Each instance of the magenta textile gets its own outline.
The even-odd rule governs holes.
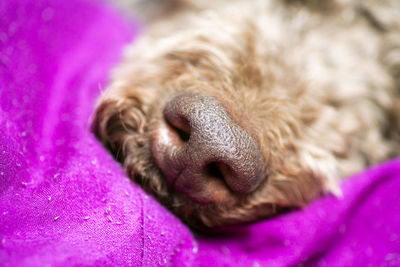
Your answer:
[[[0,5],[0,266],[297,266],[400,266],[400,158],[370,169],[344,182],[342,199],[327,196],[316,201],[305,210],[297,211],[250,225],[226,229],[224,234],[205,237],[194,234],[175,217],[128,179],[121,168],[88,130],[97,95],[105,88],[111,67],[120,59],[123,45],[131,41],[138,32],[138,26],[129,23],[108,5],[100,1],[72,0],[1,0]]]

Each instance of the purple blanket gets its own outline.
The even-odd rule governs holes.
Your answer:
[[[344,196],[340,200],[330,196],[317,200],[305,210],[293,212],[255,224],[227,229],[225,234],[206,238],[194,235],[175,217],[128,179],[119,165],[96,140],[89,130],[89,123],[96,98],[106,85],[109,70],[119,60],[122,46],[131,40],[137,32],[137,27],[126,22],[107,5],[79,0],[27,1],[2,0],[0,4],[0,266],[69,266],[73,265],[122,266],[356,266],[400,266],[400,160],[395,160],[366,171],[343,183]]]

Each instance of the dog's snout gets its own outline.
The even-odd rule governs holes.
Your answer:
[[[229,191],[242,194],[253,192],[264,178],[263,171],[264,160],[260,148],[252,136],[232,120],[222,104],[216,98],[200,93],[185,93],[175,97],[168,101],[163,110],[164,120],[164,126],[160,128],[153,141],[153,151],[156,161],[168,182],[174,185],[175,189],[184,193],[200,202],[207,202],[207,198],[213,194],[210,192],[199,192],[208,188],[207,184],[219,179]]]

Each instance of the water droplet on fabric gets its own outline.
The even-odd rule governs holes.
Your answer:
[[[393,242],[397,240],[398,239],[398,235],[394,233],[390,235],[390,241]]]
[[[52,8],[48,7],[49,8],[45,8],[42,12],[41,16],[43,21],[49,21],[53,18],[54,12],[54,10]]]
[[[371,257],[373,254],[373,249],[369,246],[368,246],[365,251],[365,253],[367,257]]]
[[[325,260],[321,260],[317,262],[317,265],[320,266],[327,266],[327,264]]]
[[[35,64],[30,64],[27,69],[26,71],[31,74],[35,74],[37,70],[37,65]]]
[[[386,261],[391,261],[396,258],[396,254],[394,253],[388,253],[387,255],[386,253],[385,260]],[[400,255],[397,256],[400,257]]]
[[[1,32],[0,35],[0,41],[4,43],[7,41],[8,37],[6,33],[5,32]]]
[[[289,240],[285,240],[284,242],[284,246],[286,246],[286,247],[290,245],[290,241]]]

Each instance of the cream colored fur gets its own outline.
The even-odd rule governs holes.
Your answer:
[[[100,100],[95,122],[96,135],[114,153],[134,179],[158,198],[185,221],[193,225],[205,225],[210,227],[253,220],[271,215],[283,208],[303,206],[325,190],[340,194],[338,183],[341,179],[372,165],[400,154],[400,5],[398,1],[315,1],[278,0],[188,1],[174,1],[179,8],[170,10],[147,26],[139,39],[126,49],[124,60],[114,71],[112,81]],[[200,91],[215,97],[223,104],[234,121],[256,138],[263,152],[268,170],[268,180],[250,196],[240,200],[240,205],[203,207],[192,203],[183,196],[170,196],[175,193],[167,187],[149,152],[152,132],[156,121],[162,119],[162,107],[175,93],[183,91]]]

